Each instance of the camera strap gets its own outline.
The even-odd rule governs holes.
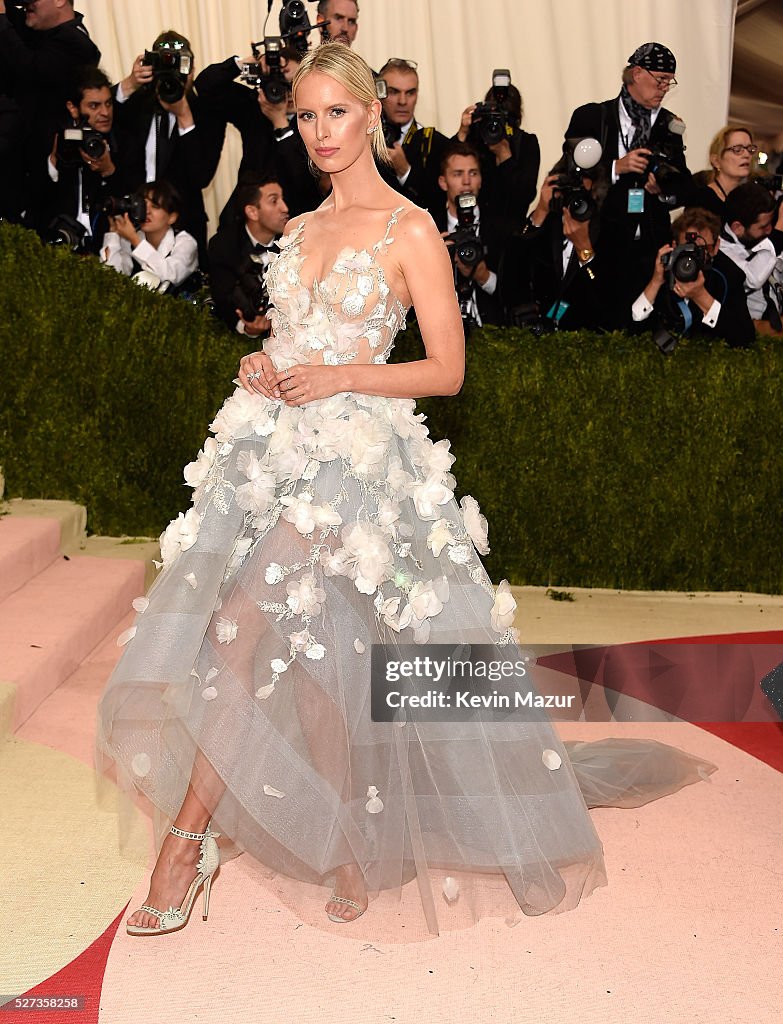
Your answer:
[[[677,303],[684,321],[683,334],[687,334],[692,326],[693,324],[693,316],[687,301],[684,299],[679,299]]]

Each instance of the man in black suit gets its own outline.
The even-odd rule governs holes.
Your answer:
[[[179,224],[198,241],[200,261],[204,266],[206,255],[207,219],[202,193],[214,176],[219,161],[222,138],[214,122],[203,112],[198,95],[193,86],[192,49],[187,39],[178,33],[170,31],[159,35],[151,49],[177,55],[182,62],[181,85],[181,97],[167,101],[151,65],[144,63],[143,55],[137,57],[130,75],[116,87],[115,122],[129,138],[129,174],[136,190],[149,181],[168,180],[182,196],[184,207]]]
[[[617,301],[613,313],[617,328],[628,326],[627,311],[647,279],[655,254],[670,237],[670,212],[686,199],[691,186],[691,178],[685,162],[682,134],[685,126],[672,112],[662,107],[663,98],[675,84],[676,61],[671,51],[660,43],[648,43],[639,47],[628,59],[619,96],[599,103],[589,103],[574,111],[565,134],[566,139],[597,138],[603,149],[601,162],[612,182],[602,212],[602,233],[605,256],[613,261]]]
[[[647,329],[652,325],[659,344],[666,352],[673,343],[673,336],[686,335],[722,340],[732,347],[746,347],[754,343],[755,331],[745,298],[744,274],[736,264],[720,251],[720,220],[711,212],[698,208],[684,210],[671,226],[678,246],[687,242],[699,246],[707,262],[692,281],[675,280],[672,290],[661,258],[672,253],[674,247],[669,243],[662,246],[655,259],[652,276],[632,307],[633,321]]]
[[[231,221],[221,226],[209,245],[210,282],[216,313],[230,329],[253,339],[265,335],[271,328],[266,312],[266,294],[263,282],[267,265],[277,248],[275,240],[283,233],[289,214],[280,183],[274,175],[260,176],[249,174],[239,184],[233,199],[235,214]]]
[[[400,58],[391,58],[380,70],[379,77],[386,82],[387,97],[383,100],[384,130],[389,144],[393,136],[394,140],[389,149],[394,175],[393,185],[414,203],[431,211],[443,202],[439,182],[441,158],[449,140],[433,127],[424,127],[415,120],[415,110],[418,97],[419,79],[415,62]]]
[[[82,15],[74,11],[73,0],[34,0],[21,10],[12,6],[9,0],[0,0],[0,93],[4,93],[0,143],[0,215],[18,220],[23,210],[34,205],[40,189],[46,187],[46,161],[52,138],[59,125],[76,68],[99,64],[101,54],[84,27]]]
[[[500,295],[499,280],[509,228],[479,205],[482,182],[479,154],[470,144],[452,141],[446,148],[442,158],[439,185],[444,195],[440,206],[431,211],[433,218],[444,238],[454,233],[458,226],[457,203],[459,195],[470,194],[476,197],[477,203],[474,208],[473,226],[485,249],[485,254],[475,267],[466,266],[452,251],[455,275],[464,320],[480,327],[484,324],[503,324],[504,316]]]
[[[105,232],[109,230],[108,218],[97,209],[105,199],[124,195],[131,188],[123,162],[123,147],[121,139],[113,129],[114,107],[110,80],[99,68],[84,68],[75,83],[67,104],[68,118],[67,128],[97,132],[88,152],[74,143],[63,143],[65,130],[56,136],[48,159],[49,195],[41,198],[41,223],[34,225],[40,230],[46,229],[55,218],[64,217],[81,224],[86,232],[84,243],[86,250],[97,254]]]
[[[603,255],[600,232],[600,208],[607,189],[606,175],[601,167],[581,172],[581,176],[569,174],[568,156],[564,156],[552,169],[541,189],[538,203],[528,218],[521,235],[512,239],[508,247],[502,291],[511,322],[538,331],[589,329],[598,330],[607,328],[607,309],[614,282]],[[571,188],[582,188],[579,193],[563,188],[564,178]]]

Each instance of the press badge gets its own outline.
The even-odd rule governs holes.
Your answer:
[[[627,212],[630,214],[644,213],[645,193],[644,189],[630,189],[628,192],[628,199]]]
[[[561,300],[553,304],[546,317],[554,321],[557,325],[558,324],[570,306],[570,303],[564,300]]]

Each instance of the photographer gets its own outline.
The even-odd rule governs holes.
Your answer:
[[[721,234],[721,249],[740,269],[744,276],[744,287],[749,313],[760,333],[781,333],[781,311],[778,305],[779,300],[771,279],[783,246],[783,206],[759,183],[746,183],[735,188],[729,194],[724,205],[724,225]]]
[[[48,175],[51,181],[49,201],[42,206],[39,229],[50,227],[53,220],[80,224],[85,233],[83,248],[96,254],[109,223],[97,208],[108,195],[121,195],[129,187],[120,169],[122,165],[121,147],[113,130],[113,100],[110,81],[99,68],[85,68],[74,85],[72,96],[67,103],[70,124],[56,135],[48,161]]]
[[[596,138],[603,148],[602,163],[612,183],[602,213],[602,227],[605,256],[612,259],[617,291],[622,300],[618,308],[628,309],[644,284],[657,251],[670,237],[670,215],[673,208],[682,204],[692,187],[690,174],[686,166],[682,136],[684,123],[661,105],[669,90],[676,85],[674,53],[660,43],[646,43],[635,50],[623,72],[621,94],[612,99],[579,107],[573,114],[565,134],[566,139]],[[616,327],[626,326],[626,322],[617,322]]]
[[[0,166],[0,215],[18,220],[23,210],[34,207],[41,187],[45,187],[45,161],[50,150],[52,137],[58,128],[74,72],[78,68],[99,63],[101,54],[90,38],[81,15],[74,11],[73,0],[30,0],[20,9],[9,0],[0,0],[0,65],[2,69],[2,91],[6,93],[1,131],[0,148],[4,158]]]
[[[390,58],[380,70],[379,77],[386,83],[386,97],[382,100],[383,114],[383,127],[395,177],[394,186],[416,204],[431,211],[440,200],[439,178],[441,158],[449,140],[433,127],[424,127],[415,120],[415,110],[418,97],[419,81],[416,62],[400,58]]]
[[[129,173],[135,189],[150,181],[169,180],[182,196],[181,225],[198,240],[200,259],[206,260],[207,217],[201,192],[212,180],[219,161],[221,140],[214,122],[202,114],[199,98],[193,86],[193,56],[190,44],[184,36],[169,30],[157,36],[151,51],[136,58],[130,75],[116,87],[115,121],[129,137]]]
[[[478,203],[482,187],[482,177],[478,152],[466,143],[451,141],[442,156],[439,185],[445,196],[445,201],[432,212],[433,219],[444,237],[450,250],[455,272],[455,283],[466,327],[488,323],[498,325],[503,323],[503,313],[498,286],[498,274],[504,253],[506,232],[491,213],[483,212]],[[469,265],[459,259],[456,235],[459,227],[458,206],[459,196],[469,195],[477,199],[471,216],[472,224],[464,233],[469,237],[469,248],[474,249],[479,258]]]
[[[217,314],[231,330],[254,338],[267,334],[271,326],[266,314],[268,299],[264,283],[266,268],[273,255],[279,251],[274,241],[283,233],[289,214],[279,181],[271,174],[265,177],[249,175],[240,182],[234,197],[235,216],[231,222],[223,225],[209,243],[209,257],[211,290]]]
[[[652,277],[632,306],[632,320],[647,327],[647,320],[654,315],[656,341],[664,352],[671,351],[675,343],[674,335],[699,336],[724,340],[732,347],[747,347],[754,341],[755,333],[744,296],[743,275],[729,258],[721,252],[720,221],[714,214],[699,208],[685,209],[672,225],[677,248],[668,243],[661,247],[656,257]]]
[[[145,212],[134,219],[128,212],[110,218],[110,231],[105,235],[100,255],[102,261],[127,276],[141,275],[140,282],[160,290],[183,284],[198,268],[198,254],[196,241],[187,231],[177,229],[183,202],[176,189],[167,182],[150,182],[141,192]]]
[[[334,41],[343,43],[348,46],[352,46],[358,32],[359,3],[354,0],[319,0],[317,8],[317,22],[321,27],[322,42]]]
[[[537,137],[521,129],[523,110],[522,98],[518,89],[511,84],[509,72],[501,69],[493,72],[493,86],[487,93],[483,103],[472,104],[463,111],[460,127],[453,139],[471,144],[480,155],[481,169],[485,192],[485,205],[491,205],[492,214],[516,225],[523,221],[536,194],[536,186],[540,163],[540,150]]]
[[[600,246],[600,207],[608,187],[605,170],[599,165],[587,171],[576,167],[570,149],[553,168],[543,184],[537,205],[529,216],[521,234],[510,242],[504,272],[504,295],[511,323],[541,333],[559,329],[572,330],[581,328],[597,330],[606,328],[611,319],[608,315],[613,299],[613,279],[606,271]]]

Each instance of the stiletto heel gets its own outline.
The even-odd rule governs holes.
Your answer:
[[[201,888],[204,893],[203,920],[207,920],[212,879],[220,864],[220,855],[216,840],[219,833],[213,833],[208,826],[205,832],[201,834],[186,832],[172,825],[169,832],[180,837],[200,842],[200,858],[197,865],[197,874],[190,886],[179,908],[170,906],[165,912],[149,905],[144,905],[138,909],[157,917],[159,922],[158,927],[144,927],[133,925],[126,925],[127,934],[135,936],[154,935],[176,931],[184,927],[189,921],[192,909]]]
[[[206,921],[208,917],[209,901],[212,879],[210,875],[204,880],[203,905],[203,920]]]

